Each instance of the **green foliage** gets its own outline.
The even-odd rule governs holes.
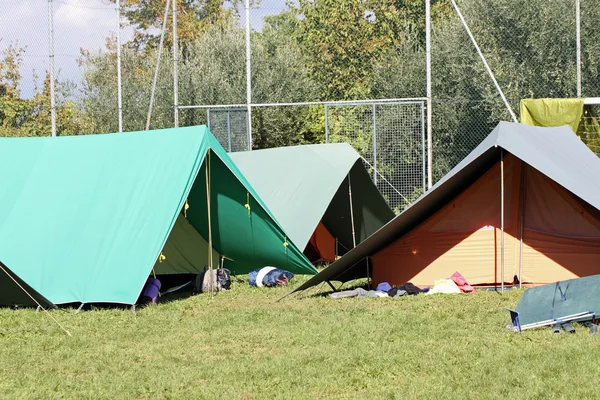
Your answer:
[[[26,99],[21,98],[21,94],[18,86],[22,77],[20,69],[26,50],[16,44],[11,44],[1,52],[0,67],[0,136],[14,137],[23,136],[51,136],[50,82],[48,73],[41,89],[36,87],[32,98]],[[69,98],[73,90],[73,85],[68,82],[62,82],[55,80],[56,102],[56,123],[58,135],[75,135],[90,132],[91,122],[88,116],[82,113],[78,105]]]
[[[179,43],[183,48],[183,53],[187,54],[188,46],[200,38],[203,33],[212,28],[225,28],[236,18],[235,11],[240,0],[227,1],[223,0],[172,0],[177,2],[177,26]],[[158,46],[163,22],[166,0],[153,1],[141,0],[121,0],[122,14],[135,28],[135,37],[128,45],[137,50],[144,50],[150,53]],[[172,46],[172,18],[167,18],[167,30],[165,34],[165,46],[169,48]],[[230,7],[226,7],[226,3],[233,3]],[[169,5],[169,14],[173,6]]]

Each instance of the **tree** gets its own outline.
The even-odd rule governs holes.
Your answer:
[[[235,14],[240,0],[234,0],[230,7],[225,7],[226,0],[171,0],[177,2],[177,16],[178,42],[182,48],[185,56],[188,47],[210,28],[224,28],[228,26]],[[124,0],[122,4],[123,14],[131,25],[135,26],[135,35],[133,40],[129,45],[138,50],[143,49],[150,50],[157,47],[163,22],[166,0],[155,1],[139,0]],[[167,29],[165,33],[165,45],[170,48],[172,44],[172,18],[167,19]],[[168,11],[171,12],[171,6]]]
[[[188,57],[181,61],[179,75],[181,104],[244,104],[246,99],[245,41],[243,29],[233,24],[226,29],[216,28],[207,30],[200,38],[190,45]],[[302,56],[294,43],[288,46],[279,34],[266,25],[261,33],[254,33],[252,40],[253,68],[252,72],[253,102],[295,102],[314,96],[314,87],[303,64],[297,62]],[[114,40],[109,40],[106,54],[85,53],[81,61],[84,68],[84,104],[86,112],[93,117],[98,132],[115,131],[116,124],[115,112],[116,108],[116,60]],[[143,129],[150,95],[155,59],[132,49],[125,49],[122,58],[124,130]],[[255,108],[253,115],[253,128],[256,147],[263,147],[300,143],[312,137],[315,133],[306,129],[304,120],[310,110],[286,109],[267,109]],[[162,62],[160,71],[152,117],[152,128],[173,126],[173,84],[171,63]],[[194,125],[207,123],[205,110],[181,110],[181,125]]]
[[[373,92],[373,69],[375,65],[396,49],[405,44],[407,37],[424,37],[424,2],[420,0],[328,0],[316,1],[300,0],[298,7],[288,3],[288,9],[277,18],[277,28],[287,31],[291,37],[295,37],[305,55],[312,79],[320,86],[320,96],[322,100],[343,100],[372,98],[377,94]],[[436,19],[449,11],[445,1],[437,0],[433,2],[433,14]]]
[[[36,87],[32,99],[22,99],[19,86],[22,77],[20,70],[25,49],[15,44],[11,44],[2,51],[2,59],[0,59],[0,136],[51,136],[50,87],[50,80],[48,72],[41,88]],[[57,79],[55,83],[56,93],[56,123],[58,135],[75,135],[90,132],[91,125],[89,119],[80,110],[77,104],[69,98],[73,90],[73,85],[68,82],[62,82]]]

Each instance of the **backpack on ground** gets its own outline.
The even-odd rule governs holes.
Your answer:
[[[192,283],[194,293],[203,293],[210,292],[212,287],[212,291],[228,290],[231,286],[231,275],[229,270],[225,268],[219,268],[221,269],[206,270],[196,275],[195,279]]]

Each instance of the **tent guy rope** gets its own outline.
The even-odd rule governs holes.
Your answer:
[[[30,298],[37,304],[39,308],[43,310],[45,314],[53,320],[70,338],[72,336],[70,332],[61,325],[43,306],[21,285],[20,285],[18,281],[13,278],[6,270],[2,264],[0,262],[0,268],[18,287]]]

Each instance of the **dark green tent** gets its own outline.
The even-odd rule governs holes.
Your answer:
[[[320,222],[338,242],[338,255],[342,255],[367,238],[393,218],[394,214],[372,181],[362,162],[360,155],[347,143],[296,146],[232,153],[231,157],[292,239],[300,249],[305,249]]]

